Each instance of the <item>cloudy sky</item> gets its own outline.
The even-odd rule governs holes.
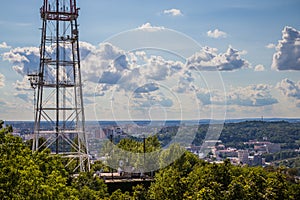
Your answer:
[[[100,119],[185,119],[218,118],[280,117],[295,118],[299,117],[300,109],[300,0],[214,0],[210,1],[196,0],[165,0],[161,1],[119,0],[108,1],[100,0],[77,0],[80,10],[79,23],[84,99],[87,120]],[[39,11],[43,1],[29,0],[9,0],[0,9],[0,120],[33,120],[33,92],[27,80],[26,74],[36,70],[39,62],[40,29],[41,23]]]

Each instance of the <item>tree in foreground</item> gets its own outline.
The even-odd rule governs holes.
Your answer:
[[[80,174],[79,177],[74,178],[66,171],[61,158],[55,155],[51,155],[49,151],[46,151],[33,153],[20,137],[12,136],[12,126],[3,127],[3,122],[0,122],[0,199],[101,199],[108,195],[106,186],[100,178],[94,177],[87,173],[85,174]]]

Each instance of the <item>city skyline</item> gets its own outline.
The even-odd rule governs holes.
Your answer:
[[[218,0],[209,2],[192,0],[183,2],[178,0],[172,1],[155,1],[143,2],[135,0],[127,1],[108,1],[91,0],[77,2],[80,8],[79,19],[79,35],[81,51],[81,67],[84,84],[83,88],[87,120],[128,120],[135,119],[156,120],[180,119],[184,120],[206,118],[220,119],[229,118],[275,117],[298,118],[300,110],[300,82],[299,78],[300,62],[300,26],[297,20],[300,16],[298,10],[300,2],[290,0],[268,1],[233,0],[225,2]],[[33,120],[33,93],[26,75],[38,70],[41,20],[39,14],[39,9],[43,2],[30,0],[23,3],[12,0],[0,8],[0,90],[1,120]]]

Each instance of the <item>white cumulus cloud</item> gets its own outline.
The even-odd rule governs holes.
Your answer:
[[[160,90],[155,90],[155,92],[151,92],[135,93],[135,95],[133,99],[132,98],[132,103],[131,105],[133,109],[140,110],[138,109],[144,110],[145,108],[149,108],[155,106],[160,106],[163,108],[172,107],[173,105],[173,100],[165,94],[158,92]]]
[[[33,100],[33,98],[32,94],[24,92],[19,92],[21,93],[15,93],[14,96],[24,101],[24,102],[32,104]]]
[[[276,48],[276,45],[272,43],[270,43],[264,47],[267,47],[265,48],[272,49]]]
[[[163,54],[157,55],[150,51],[145,50],[127,52],[109,43],[103,43],[96,46],[85,42],[80,42],[81,66],[81,71],[84,88],[83,87],[84,97],[89,104],[95,103],[92,97],[102,98],[106,98],[113,93],[123,94],[124,97],[134,95],[135,108],[143,107],[156,109],[160,107],[172,109],[176,106],[176,98],[172,98],[172,94],[189,95],[194,95],[197,90],[197,98],[205,105],[215,104],[220,105],[224,99],[221,92],[215,91],[212,94],[198,87],[196,77],[193,70],[212,71],[231,71],[249,67],[249,62],[240,57],[245,53],[229,47],[225,53],[218,53],[218,49],[205,47],[200,51],[188,58],[186,63],[170,59]],[[37,70],[39,63],[39,49],[31,47],[25,47],[21,48],[14,48],[4,54],[3,58],[12,63],[16,72],[24,76],[23,80],[18,80],[13,84],[14,88],[17,92],[15,96],[26,101],[30,101],[28,94],[30,89],[30,84],[26,75],[29,72]],[[256,106],[269,105],[276,103],[276,99],[272,98],[266,88],[265,90],[257,88],[246,88],[245,90],[231,91],[227,97],[230,105]],[[47,48],[47,54],[51,56],[55,55],[55,49],[52,45]],[[68,56],[71,51],[67,46],[66,55]],[[48,70],[50,75],[56,71]]]
[[[292,97],[300,99],[300,81],[297,82],[297,83],[290,80],[286,78],[287,79],[283,79],[282,81],[277,84],[277,88],[281,90],[284,95],[288,97]]]
[[[94,83],[90,82],[87,84],[83,84],[83,90],[84,94],[82,94],[86,97],[92,97],[103,96],[105,93],[105,91],[109,90],[109,86],[104,84],[98,84],[98,85]]]
[[[280,90],[283,95],[290,98],[294,100],[297,106],[300,107],[300,81],[296,82],[293,81],[286,78],[287,79],[283,79],[281,82],[277,83],[277,84],[276,88]]]
[[[282,34],[282,40],[279,40],[277,45],[276,47],[276,51],[277,51],[273,56],[272,68],[278,70],[300,70],[300,31],[299,31],[294,28],[287,26],[283,29]]]
[[[231,71],[243,68],[247,68],[250,66],[249,62],[241,58],[240,55],[244,53],[230,47],[228,48],[226,53],[223,53],[217,54],[217,50],[208,47],[204,47],[201,51],[196,53],[188,59],[188,63],[187,64],[189,68],[194,68],[198,70],[209,71]]]
[[[10,46],[8,46],[6,42],[2,42],[1,44],[0,42],[0,49],[8,49],[12,47]]]
[[[263,65],[259,64],[260,65],[256,65],[254,68],[254,71],[258,71],[256,72],[261,71],[265,71],[265,67]]]
[[[239,87],[231,90],[227,95],[227,104],[230,105],[248,106],[253,107],[257,107],[271,105],[278,103],[278,100],[271,95],[271,86],[266,84],[258,84],[256,85],[252,85],[245,87]]]
[[[82,59],[82,67],[83,65],[82,71],[83,79],[92,82],[96,83],[113,84],[117,83],[121,77],[123,72],[127,70],[128,65],[126,55],[125,57],[125,52],[109,43],[102,43],[88,54],[87,58]]]
[[[137,93],[147,93],[155,91],[159,89],[159,86],[157,84],[153,83],[148,83],[142,86],[137,88],[134,92]]]
[[[224,32],[219,30],[220,29],[216,29],[214,30],[210,30],[207,32],[207,36],[213,38],[217,38],[215,39],[220,38],[225,38],[227,37],[227,33]]]
[[[148,22],[144,24],[137,28],[139,30],[147,31],[149,32],[153,32],[160,31],[166,29],[162,26],[153,26]]]
[[[208,105],[212,104],[219,105],[223,105],[226,98],[226,104],[230,106],[231,105],[247,107],[258,107],[272,105],[278,103],[278,100],[271,95],[271,87],[270,85],[262,84],[258,84],[256,85],[250,85],[245,87],[241,87],[233,88],[224,95],[224,94],[217,90],[211,91],[204,89],[198,89],[197,92],[197,98],[201,101],[203,105]]]
[[[28,91],[32,90],[31,85],[30,87],[29,81],[27,76],[24,76],[23,80],[21,81],[18,80],[14,83],[13,84],[14,88],[18,91]]]
[[[10,61],[13,65],[13,69],[19,74],[23,76],[25,76],[29,73],[37,72],[40,62],[40,51],[38,47],[16,47],[18,48],[14,48],[7,52],[3,53],[3,57],[2,55],[3,60]],[[84,42],[80,42],[80,47],[81,58],[84,59],[93,51],[95,51],[95,46],[94,48],[91,44]],[[49,57],[54,59],[56,47],[57,46],[53,45],[51,46],[47,46],[46,49],[46,53]],[[71,47],[70,45],[65,47],[59,47],[64,50],[66,54],[66,60],[69,60],[71,57]],[[51,69],[48,69],[50,70],[46,72],[50,77],[51,75]]]
[[[122,88],[133,88],[141,84],[147,84],[145,80],[160,81],[165,80],[177,74],[181,79],[177,89],[179,91],[184,91],[184,87],[189,85],[193,80],[185,70],[194,69],[212,71],[210,70],[230,71],[248,67],[249,63],[240,57],[244,51],[239,51],[229,47],[226,53],[217,54],[217,49],[206,47],[189,58],[186,67],[184,62],[168,60],[158,55],[147,55],[147,53],[142,51],[132,52],[127,52],[109,43],[102,43],[98,47],[85,42],[80,42],[81,66],[83,81],[112,85],[118,85]],[[39,48],[35,47],[17,47],[3,54],[3,59],[13,63],[13,68],[19,75],[26,76],[28,73],[37,72],[39,64]],[[55,54],[55,46],[47,46],[47,54],[52,58]],[[49,68],[45,73],[50,77],[47,79],[52,79],[56,69]],[[24,80],[14,83],[15,89],[22,90],[21,86]],[[71,56],[71,49],[67,46],[65,50],[67,58]],[[66,74],[62,72],[62,78]],[[107,85],[105,88],[109,88]]]
[[[167,15],[174,16],[182,16],[183,15],[181,11],[178,9],[170,9],[168,10],[164,10],[163,13]]]
[[[13,69],[19,74],[23,76],[33,71],[38,69],[39,63],[39,48],[35,47],[20,47],[12,49],[8,52],[5,52],[2,57],[3,57],[3,60],[7,60],[13,64]]]

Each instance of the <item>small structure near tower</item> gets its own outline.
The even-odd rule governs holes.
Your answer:
[[[40,11],[42,22],[42,27],[40,51],[40,64],[37,74],[30,74],[29,78],[32,88],[37,90],[36,96],[35,109],[34,137],[32,148],[33,151],[40,151],[44,149],[50,149],[52,153],[59,154],[66,159],[66,167],[71,168],[73,172],[85,171],[89,171],[90,167],[87,138],[86,138],[82,88],[78,34],[78,26],[77,21],[79,8],[76,5],[76,0],[44,0]]]

